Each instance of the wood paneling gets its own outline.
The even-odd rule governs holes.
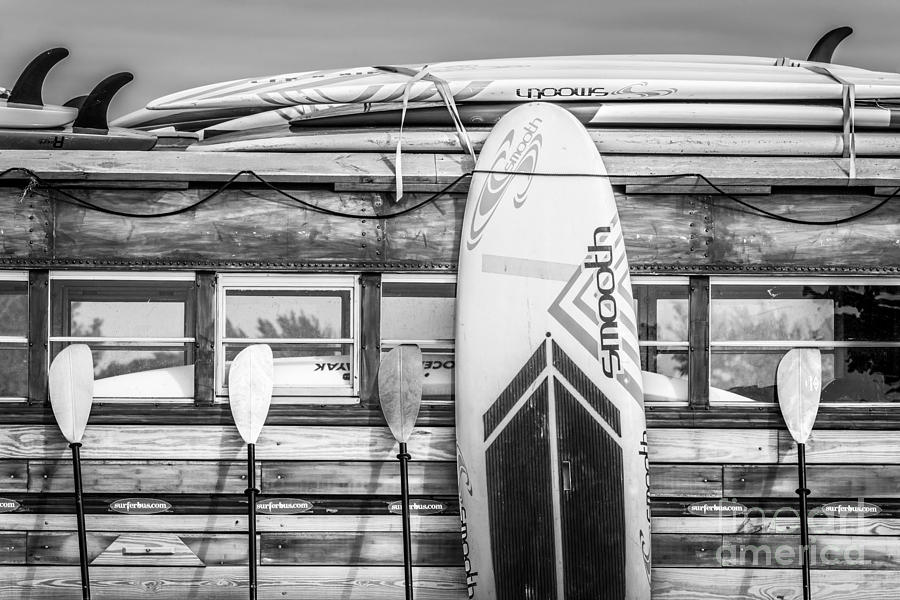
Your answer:
[[[696,600],[700,598],[714,600],[802,600],[803,595],[800,569],[789,569],[658,568],[654,570],[652,581],[652,600]],[[818,600],[894,600],[897,596],[897,574],[890,571],[864,570],[823,570],[816,572],[812,580],[812,597]]]
[[[183,514],[135,515],[95,515],[87,514],[85,518],[87,530],[95,532],[223,532],[245,532],[247,528],[247,517],[243,515]],[[257,514],[257,529],[259,533],[272,532],[395,532],[402,532],[401,517],[393,514],[373,515],[273,515]],[[3,515],[1,531],[72,531],[76,529],[74,514],[38,514],[16,513]],[[411,515],[411,531],[457,533],[461,530],[459,517],[455,515],[435,515],[421,516]]]
[[[807,486],[811,491],[810,502],[815,503],[817,498],[835,498],[847,500],[882,498],[896,498],[900,493],[900,465],[863,465],[847,466],[816,465],[807,467]],[[727,465],[724,469],[724,493],[726,497],[785,498],[790,497],[795,498],[798,479],[797,467],[786,465]]]
[[[363,535],[346,532],[329,533],[297,533],[281,535],[271,534],[263,535],[260,541],[261,565],[403,565],[403,539],[400,533],[371,533]],[[460,567],[463,563],[462,549],[459,533],[413,533],[411,537],[413,565],[422,566],[445,566]]]
[[[4,460],[0,462],[0,493],[9,492],[23,492],[27,491],[27,463],[23,460]]]
[[[29,293],[28,308],[28,337],[31,342],[28,347],[28,403],[42,407],[49,403],[49,393],[48,389],[49,367],[48,347],[49,325],[47,316],[49,312],[49,272],[45,270],[30,270],[28,276],[28,289]]]
[[[720,498],[723,492],[722,483],[722,467],[718,465],[651,465],[650,472],[651,497],[699,497]]]
[[[729,430],[693,429],[654,429],[648,431],[648,443],[651,462],[712,463],[740,462],[745,463],[777,463],[778,453],[778,432],[767,430],[733,429]]]
[[[900,436],[894,431],[829,431],[816,429],[812,434],[806,445],[806,459],[808,464],[821,463],[883,463],[887,464],[900,463]],[[788,431],[779,431],[779,463],[797,464],[797,447]]]
[[[657,517],[653,519],[652,530],[654,534],[727,534],[778,533],[782,534],[799,533],[799,517],[739,517],[729,518],[688,516],[686,517]],[[811,534],[879,536],[900,536],[900,519],[875,517],[862,519],[854,518],[837,519],[827,518],[814,518],[809,520],[809,530]]]
[[[400,495],[399,464],[397,460],[378,462],[263,462],[261,482],[262,492],[268,494],[347,494],[370,495]],[[426,462],[409,462],[410,493],[415,494],[457,496],[456,462]]]
[[[23,532],[0,532],[0,565],[10,565],[25,564],[26,560],[26,534]],[[0,568],[0,580],[4,569]]]
[[[196,277],[196,308],[194,370],[194,397],[195,403],[203,405],[212,405],[215,400],[215,343],[216,281],[215,274],[211,272],[197,272]]]
[[[133,493],[147,495],[172,493],[239,494],[246,489],[246,464],[237,461],[95,461],[85,460],[81,462],[84,491],[92,494],[107,493],[128,494]],[[28,491],[34,493],[73,493],[72,462],[29,461]],[[257,462],[257,475],[261,468]]]
[[[86,460],[111,459],[144,459],[167,460],[188,459],[239,460],[245,457],[246,448],[234,426],[182,427],[172,426],[160,427],[133,425],[111,426],[94,426],[89,423],[83,441],[82,458]],[[263,429],[256,448],[257,460],[393,460],[398,452],[397,443],[386,427],[301,426],[270,426]],[[3,427],[0,431],[0,459],[39,458],[65,459],[69,453],[66,442],[56,427],[23,425]],[[418,427],[409,440],[409,449],[414,460],[455,460],[455,438],[453,428]]]
[[[247,535],[142,533],[100,533],[88,531],[88,547],[91,564],[110,566],[133,566],[137,565],[156,566],[217,566],[247,563]],[[79,561],[77,534],[73,532],[55,532],[51,533],[28,533],[27,564],[58,565],[78,565]]]
[[[245,600],[248,594],[247,587],[248,569],[244,566],[194,568],[184,567],[130,568],[125,575],[120,567],[91,567],[92,598],[96,600],[134,600],[186,598],[193,600]],[[327,567],[319,566],[305,567],[263,566],[258,569],[259,600],[297,600],[313,598],[317,600],[399,600],[403,598],[404,567]],[[78,566],[36,568],[30,566],[5,568],[0,583],[0,597],[26,600],[80,600],[81,592]],[[415,567],[413,573],[416,600],[463,600],[465,595],[462,569],[450,569],[442,567]]]

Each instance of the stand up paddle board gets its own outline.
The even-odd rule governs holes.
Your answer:
[[[774,127],[841,128],[845,117],[843,108],[836,104],[766,103],[723,102],[719,103],[693,102],[635,102],[624,103],[559,103],[586,126],[645,126],[652,125],[678,127]],[[292,127],[305,128],[399,127],[402,123],[407,126],[442,127],[454,127],[453,119],[444,104],[429,103],[408,107],[404,119],[401,106],[388,103],[372,105],[343,105],[339,108],[307,113],[290,121]],[[900,129],[900,106],[856,105],[854,119],[856,129]],[[518,103],[472,103],[458,105],[457,109],[461,122],[467,127],[492,126]]]
[[[70,100],[67,104],[77,108],[77,117],[71,126],[59,129],[0,129],[0,149],[51,150],[120,150],[125,151],[148,150],[154,147],[157,141],[157,135],[136,130],[120,128],[109,128],[107,121],[107,111],[110,102],[119,89],[133,79],[132,73],[123,72],[109,76],[98,84],[88,95]]]
[[[840,131],[804,130],[799,131],[739,129],[592,129],[587,133],[600,152],[611,154],[672,154],[766,156],[843,156],[846,139]],[[453,129],[421,128],[407,128],[402,133],[397,129],[369,128],[337,129],[303,129],[291,130],[282,126],[223,135],[189,146],[187,151],[238,152],[322,152],[393,153],[401,141],[403,151],[409,153],[466,153],[467,148],[462,138]],[[853,135],[857,156],[900,156],[900,137],[896,133],[861,131]],[[489,137],[489,129],[468,129],[468,137],[475,151],[479,151]]]
[[[235,133],[267,127],[286,126],[294,120],[323,111],[330,110],[339,105],[298,105],[263,111],[208,126],[199,131],[202,140],[209,139],[216,136]],[[360,106],[354,105],[358,110],[362,110],[365,105]]]
[[[0,100],[0,127],[9,128],[49,128],[65,126],[76,118],[77,110],[72,107],[52,105],[44,105],[42,97],[42,88],[49,70],[70,53],[64,48],[55,48],[44,52],[33,59],[21,73],[8,97],[4,100]]]
[[[640,600],[650,599],[650,526],[646,435],[635,315],[624,242],[613,195],[601,157],[581,124],[567,111],[551,104],[527,104],[508,113],[491,131],[477,162],[463,221],[457,293],[456,368],[456,422],[463,547],[469,598],[567,600],[594,598]]]

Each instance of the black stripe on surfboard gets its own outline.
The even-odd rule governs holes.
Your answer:
[[[552,363],[562,377],[571,384],[584,399],[605,421],[616,434],[621,436],[620,413],[618,409],[597,387],[591,380],[560,347],[554,340],[552,346]]]
[[[588,414],[582,405],[558,379],[555,383],[554,396],[556,409],[559,461],[568,465],[567,481],[560,479],[561,494],[560,503],[564,589],[566,600],[585,600],[599,598],[620,599],[626,596],[626,566],[623,452],[617,440],[599,423]]]
[[[516,403],[547,366],[546,352],[542,343],[497,399],[483,415],[484,433],[484,438],[486,441],[494,430],[503,420]]]
[[[549,387],[546,378],[497,437],[486,452],[488,503],[493,572],[498,600],[519,600],[530,598],[545,600],[558,600],[555,561],[552,471],[550,461]]]

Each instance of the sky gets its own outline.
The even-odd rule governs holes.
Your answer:
[[[44,91],[44,102],[59,103],[84,93],[109,74],[124,70],[134,72],[135,80],[120,92],[109,111],[112,118],[143,106],[149,100],[179,90],[224,80],[315,69],[502,57],[579,54],[660,53],[729,54],[805,58],[822,32],[848,24],[856,32],[839,47],[834,62],[879,70],[900,71],[900,39],[896,35],[900,3],[896,0],[547,0],[143,0],[0,0],[0,86],[11,87],[20,70],[39,52],[60,45],[68,48],[72,55],[52,70]]]

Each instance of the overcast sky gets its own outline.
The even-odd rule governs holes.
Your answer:
[[[106,75],[126,69],[136,77],[117,98],[111,110],[111,118],[144,105],[148,100],[177,90],[234,78],[325,68],[513,56],[632,53],[715,53],[805,58],[819,35],[836,26],[849,25],[856,31],[837,51],[835,62],[881,70],[900,71],[900,41],[896,33],[900,12],[899,0],[442,0],[57,0],[0,0],[3,18],[0,22],[0,85],[10,87],[23,66],[40,51],[62,44],[72,55],[55,68],[45,88],[45,102],[59,103],[87,91]]]

